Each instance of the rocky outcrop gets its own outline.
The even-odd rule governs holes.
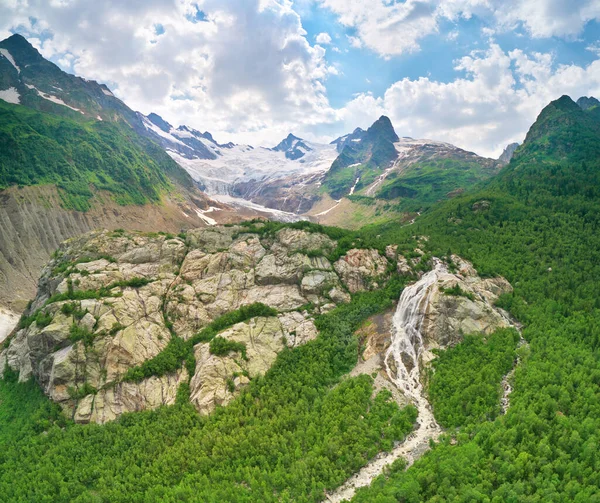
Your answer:
[[[161,231],[177,233],[182,229],[207,225],[200,216],[210,205],[221,208],[211,213],[211,217],[221,223],[237,221],[244,217],[223,205],[210,200],[201,194],[195,192],[193,197],[176,197],[172,200],[165,197],[159,206],[154,204],[121,206],[112,201],[109,194],[100,194],[91,209],[86,212],[64,209],[60,194],[54,186],[47,185],[18,188],[12,187],[0,192],[0,306],[5,305],[18,312],[22,312],[29,300],[35,296],[37,281],[52,252],[66,239],[86,233],[98,228],[116,229],[120,228],[145,231]]]
[[[247,348],[245,357],[235,351],[222,357],[211,354],[208,343],[195,345],[196,371],[190,383],[191,394],[190,399],[201,414],[207,414],[213,411],[216,406],[225,406],[233,399],[240,388],[249,383],[252,378],[262,375],[269,369],[280,351],[285,347],[293,347],[304,343],[315,338],[317,334],[316,328],[311,320],[299,312],[283,314],[279,317],[254,318],[246,322],[237,324],[219,334],[224,339],[243,344]]]
[[[509,282],[502,277],[486,278],[479,277],[472,264],[456,255],[451,255],[452,262],[456,268],[456,272],[451,272],[445,269],[438,273],[437,282],[431,285],[427,304],[424,308],[421,330],[425,338],[425,342],[428,347],[447,347],[461,341],[464,334],[475,333],[489,334],[499,328],[509,327],[510,323],[506,314],[494,306],[495,302],[502,294],[511,292],[512,288]]]
[[[180,383],[190,382],[191,401],[201,413],[209,413],[217,406],[226,405],[252,378],[265,373],[283,348],[294,347],[312,340],[318,334],[311,315],[327,311],[350,299],[350,293],[374,287],[383,278],[389,262],[374,250],[353,249],[333,265],[327,257],[338,245],[325,235],[287,227],[275,233],[252,233],[244,226],[216,227],[189,231],[185,236],[117,231],[97,231],[66,241],[43,271],[36,297],[17,330],[10,337],[8,346],[0,355],[0,374],[7,366],[18,373],[21,381],[34,377],[49,397],[58,403],[78,422],[105,422],[118,418],[123,412],[144,410],[174,403]],[[124,378],[128,371],[159,355],[174,337],[187,340],[222,315],[256,302],[275,308],[276,315],[254,318],[222,330],[217,336],[237,345],[229,352],[213,354],[209,342],[194,345],[195,368],[182,364],[180,368],[167,374],[154,374],[138,382],[131,382]]]
[[[388,263],[385,257],[382,257],[377,250],[351,249],[334,264],[334,268],[348,287],[349,291],[353,293],[363,290],[367,290],[379,287],[376,280],[386,274]]]

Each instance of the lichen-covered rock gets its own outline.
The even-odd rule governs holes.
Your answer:
[[[372,289],[377,286],[375,280],[385,275],[387,270],[388,262],[385,257],[382,257],[377,250],[369,249],[351,249],[334,264],[334,269],[340,276],[343,282],[351,293]]]
[[[427,305],[422,307],[423,320],[421,330],[428,347],[447,347],[461,341],[464,334],[475,333],[489,334],[497,329],[510,326],[510,322],[506,314],[494,305],[499,296],[512,291],[510,283],[502,277],[480,278],[471,263],[453,254],[452,261],[457,268],[457,272],[451,272],[446,269],[439,271],[437,275],[437,281],[428,287]],[[459,293],[446,293],[455,291]]]
[[[83,423],[93,422],[102,424],[114,420],[124,413],[156,408],[165,405],[174,405],[178,389],[182,382],[188,382],[189,376],[184,368],[174,373],[159,377],[153,376],[138,383],[122,382],[113,387],[101,390],[96,394],[89,394],[78,402],[74,415],[74,420]]]
[[[224,406],[235,396],[235,392],[242,386],[248,383],[251,378],[262,375],[268,370],[278,354],[286,345],[282,326],[278,319],[274,317],[268,318],[256,318],[243,323],[239,323],[219,334],[222,338],[246,345],[246,360],[240,353],[232,352],[224,357],[210,354],[209,343],[202,343],[195,346],[196,370],[190,384],[190,398],[200,413],[205,414],[212,412],[216,406]]]
[[[325,312],[350,299],[350,292],[368,288],[387,270],[387,260],[373,250],[351,250],[333,266],[326,257],[338,244],[325,235],[296,229],[284,228],[273,234],[250,233],[244,225],[190,230],[185,238],[156,234],[97,231],[66,241],[42,273],[38,291],[21,329],[12,334],[8,347],[0,355],[0,375],[6,366],[19,372],[19,380],[35,378],[48,396],[60,404],[75,421],[101,423],[115,419],[124,412],[143,410],[173,403],[180,383],[192,380],[192,400],[200,411],[208,412],[218,405],[225,405],[252,377],[265,373],[284,346],[293,347],[315,339],[317,332],[312,316],[301,307],[310,305],[316,313]],[[211,355],[207,343],[196,345],[197,365],[193,376],[188,376],[183,367],[168,375],[150,377],[137,383],[123,381],[124,374],[161,353],[174,335],[187,339],[219,317],[235,309],[258,302],[271,306],[279,313],[276,317],[258,318],[226,330],[218,335],[247,344],[247,361],[238,355]]]
[[[235,325],[218,334],[224,339],[245,345],[246,351],[245,359],[241,353],[233,351],[224,356],[211,355],[209,342],[195,345],[196,370],[190,384],[190,399],[201,414],[209,414],[215,407],[227,405],[242,387],[249,383],[252,378],[262,375],[270,368],[278,354],[285,346],[293,347],[307,342],[315,337],[317,332],[313,322],[300,313],[294,312],[275,317],[259,317]]]

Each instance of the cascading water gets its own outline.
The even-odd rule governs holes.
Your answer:
[[[385,367],[389,378],[407,397],[413,401],[419,412],[419,431],[424,428],[439,431],[439,427],[435,421],[431,408],[423,392],[420,376],[420,367],[419,360],[424,348],[423,336],[421,331],[427,308],[431,297],[435,290],[439,274],[447,272],[445,264],[438,259],[434,259],[434,268],[422,277],[420,281],[405,288],[402,293],[393,321],[394,332],[391,344],[385,356]]]
[[[439,274],[447,272],[446,266],[438,259],[434,259],[434,268],[414,284],[407,287],[402,292],[393,320],[393,331],[391,344],[386,353],[384,363],[389,378],[414,404],[418,408],[417,428],[408,436],[404,442],[398,445],[390,453],[382,453],[358,472],[332,494],[328,495],[328,501],[337,503],[352,498],[357,488],[369,485],[373,479],[380,475],[385,467],[400,457],[404,457],[409,466],[429,448],[429,441],[437,438],[442,432],[433,415],[431,407],[423,393],[421,381],[419,360],[424,348],[423,336],[421,331],[427,307],[437,285]]]

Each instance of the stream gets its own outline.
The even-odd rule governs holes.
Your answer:
[[[352,498],[358,488],[370,485],[373,480],[382,473],[384,467],[401,457],[405,458],[409,467],[429,448],[430,440],[436,440],[443,431],[434,419],[433,412],[424,392],[420,379],[419,359],[424,347],[423,337],[421,331],[426,307],[437,284],[439,274],[446,272],[446,267],[439,259],[434,259],[436,265],[417,282],[406,287],[402,293],[393,320],[393,337],[384,359],[386,374],[399,390],[403,392],[418,409],[417,427],[402,443],[398,443],[391,452],[382,452],[349,479],[339,488],[327,496],[327,501],[338,503]]]

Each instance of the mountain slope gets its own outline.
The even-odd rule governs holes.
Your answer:
[[[473,260],[475,268],[486,275],[501,274],[515,286],[514,293],[501,299],[500,304],[523,324],[523,336],[530,344],[520,350],[521,364],[510,383],[513,388],[508,413],[494,422],[484,417],[467,423],[453,440],[444,440],[405,472],[400,466],[379,478],[370,488],[359,491],[352,502],[457,500],[500,501],[592,501],[599,496],[595,458],[588,456],[600,424],[600,401],[597,394],[600,371],[600,306],[597,293],[600,282],[600,192],[599,126],[589,109],[583,110],[566,96],[549,104],[540,114],[509,166],[483,188],[439,205],[407,230],[390,225],[371,229],[362,239],[378,236],[384,241],[402,241],[410,234],[427,234],[426,252],[438,256],[456,252]],[[466,348],[457,347],[455,364],[477,366],[477,360],[470,360]],[[458,418],[469,392],[467,386],[455,408]]]
[[[366,186],[375,179],[378,170],[383,170],[399,156],[393,144],[399,140],[388,117],[382,116],[366,131],[359,128],[349,135],[338,139],[333,142],[340,153],[325,176],[323,183],[325,188],[334,199],[338,199],[348,193],[355,184],[359,187]]]
[[[0,304],[8,303],[18,310],[34,292],[41,267],[62,240],[98,227],[172,231],[245,218],[228,207],[210,200],[196,188],[193,180],[159,145],[135,131],[144,129],[138,116],[104,86],[67,74],[45,59],[19,34],[0,42],[0,218],[2,234],[0,245]],[[246,215],[259,215],[254,211],[247,210]],[[210,211],[210,217],[203,214]]]

